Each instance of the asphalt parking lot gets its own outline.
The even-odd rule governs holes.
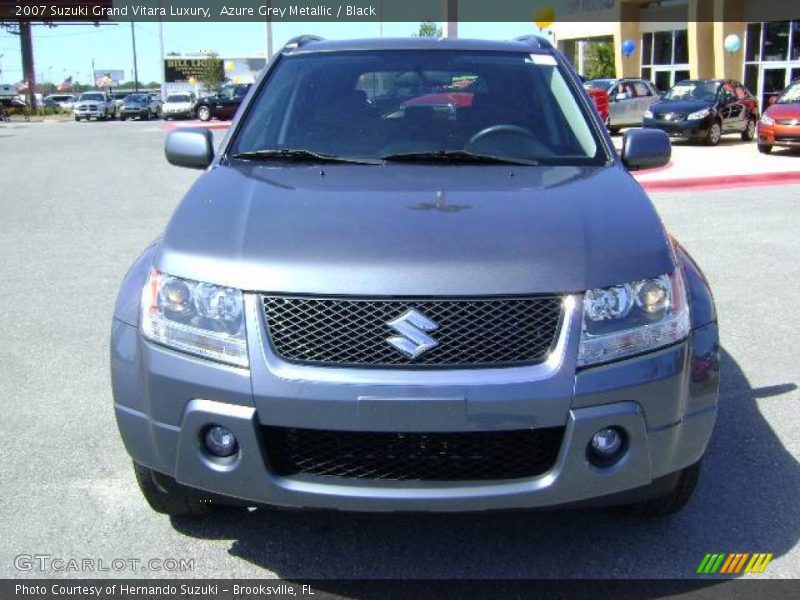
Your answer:
[[[164,132],[159,122],[0,124],[0,281],[4,282],[0,303],[0,396],[3,400],[0,501],[0,577],[47,576],[55,573],[17,570],[14,558],[22,553],[81,559],[194,559],[194,569],[169,575],[209,577],[350,578],[691,577],[706,552],[772,552],[775,556],[763,577],[800,577],[800,464],[799,358],[800,264],[796,234],[800,217],[800,185],[652,195],[667,225],[704,267],[717,296],[723,346],[721,410],[697,493],[682,514],[650,522],[607,510],[466,515],[374,515],[266,510],[227,513],[207,520],[170,519],[152,512],[141,498],[115,426],[110,390],[107,350],[113,304],[119,283],[134,257],[161,231],[179,198],[199,173],[169,166],[163,157]],[[125,571],[63,574],[67,576],[165,576],[164,571]]]

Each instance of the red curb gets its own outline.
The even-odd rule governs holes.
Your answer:
[[[800,171],[768,173],[706,177],[650,181],[639,181],[643,188],[648,191],[682,191],[697,190],[720,189],[738,187],[785,184],[790,183],[800,183]]]

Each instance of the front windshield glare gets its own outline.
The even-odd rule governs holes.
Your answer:
[[[674,86],[665,94],[664,98],[668,100],[695,100],[710,101],[715,99],[720,85],[718,82],[700,82],[684,81]]]
[[[102,94],[95,93],[91,93],[89,94],[83,94],[80,96],[80,100],[98,100],[102,101],[104,98]]]
[[[777,101],[778,104],[800,103],[800,82],[792,84],[789,88],[787,88]]]
[[[249,109],[246,120],[231,149],[230,155],[280,150],[305,150],[319,155],[377,160],[400,155],[436,155],[454,157],[470,153],[533,163],[562,164],[602,164],[606,158],[585,107],[580,104],[554,59],[549,55],[439,50],[425,51],[389,50],[300,55],[282,58]]]

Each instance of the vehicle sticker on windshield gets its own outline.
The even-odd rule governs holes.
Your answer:
[[[554,57],[550,55],[536,54],[530,54],[531,58],[534,64],[538,65],[555,66],[557,63]]]

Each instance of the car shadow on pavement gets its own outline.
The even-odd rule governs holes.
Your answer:
[[[795,382],[783,382],[754,390],[735,360],[723,350],[721,354],[722,384],[719,415],[695,496],[683,511],[666,519],[641,519],[615,509],[524,511],[465,514],[373,514],[265,509],[229,512],[203,519],[174,518],[171,523],[180,533],[202,539],[231,540],[230,554],[274,572],[282,578],[534,578],[696,578],[696,570],[704,555],[711,552],[771,552],[777,558],[797,544],[800,533],[800,506],[797,501],[800,478],[798,462],[784,446],[761,413],[760,406],[798,392]]]

